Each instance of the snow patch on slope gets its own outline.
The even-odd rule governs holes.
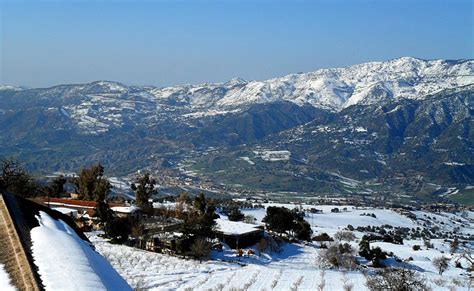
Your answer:
[[[50,217],[47,213],[40,211],[38,218],[39,226],[31,229],[32,249],[34,262],[38,268],[38,272],[44,285],[46,290],[131,290],[127,283],[103,257],[93,250],[89,244],[81,239],[67,224],[60,220],[56,220]]]

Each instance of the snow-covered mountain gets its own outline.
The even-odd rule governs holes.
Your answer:
[[[474,84],[474,60],[459,60],[455,61],[437,60],[428,61],[409,57],[405,57],[384,62],[372,62],[343,68],[323,69],[314,72],[289,75],[264,81],[247,81],[237,78],[224,83],[178,86],[159,88],[151,86],[127,86],[118,82],[102,81],[93,82],[88,84],[64,85],[41,89],[23,89],[16,87],[2,86],[0,92],[9,92],[9,96],[14,96],[16,102],[29,102],[47,104],[50,111],[56,110],[75,123],[77,128],[86,133],[99,134],[114,128],[120,128],[131,123],[141,123],[154,124],[158,119],[169,118],[170,114],[176,113],[175,118],[195,118],[239,112],[251,105],[287,101],[300,105],[307,105],[332,111],[339,111],[349,106],[359,104],[368,105],[392,99],[422,99],[426,96],[444,90]],[[2,106],[4,111],[9,106]]]
[[[206,84],[195,86],[180,86],[156,89],[150,91],[157,99],[178,102],[198,108],[211,108],[215,110],[222,110],[228,108],[233,108],[254,103],[262,103],[285,100],[294,102],[298,104],[310,104],[316,107],[328,108],[337,111],[354,104],[372,104],[383,98],[399,98],[419,99],[442,90],[474,83],[474,60],[454,61],[435,60],[429,61],[408,57],[404,57],[384,62],[373,62],[342,68],[324,69],[309,73],[294,74],[263,81],[247,81],[236,79],[220,84]]]
[[[209,179],[234,184],[239,177],[242,185],[262,186],[260,182],[281,170],[281,175],[271,181],[283,181],[282,189],[293,185],[295,191],[322,189],[329,192],[346,191],[339,186],[333,187],[333,173],[337,172],[350,178],[370,181],[402,176],[423,177],[432,184],[454,187],[470,187],[474,179],[473,148],[474,60],[436,60],[430,61],[406,57],[384,62],[374,62],[352,66],[291,75],[264,81],[249,81],[234,79],[224,83],[178,86],[161,88],[150,86],[128,86],[117,82],[99,81],[86,84],[61,85],[49,88],[26,89],[6,87],[0,87],[0,156],[19,156],[33,170],[74,170],[89,162],[100,161],[115,174],[126,174],[144,167],[176,167],[186,159],[203,157],[201,172],[209,173]],[[281,164],[274,163],[242,171],[242,161],[255,158],[255,151],[260,152],[259,147],[270,152],[290,151],[291,155]],[[426,191],[415,182],[408,179],[406,193]],[[221,149],[220,155],[206,152],[208,148]],[[280,178],[290,172],[295,173],[289,181]],[[313,181],[324,181],[319,186]],[[398,179],[391,184],[399,185]]]

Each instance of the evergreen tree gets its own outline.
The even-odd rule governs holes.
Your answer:
[[[228,219],[231,221],[240,221],[244,220],[245,216],[240,210],[238,207],[232,207],[228,213]]]
[[[303,220],[299,221],[295,224],[294,230],[296,238],[300,240],[311,241],[311,239],[312,233],[313,233],[309,223],[307,221]]]
[[[360,255],[368,260],[371,260],[372,258],[372,254],[370,250],[370,241],[367,235],[364,235],[361,240],[359,244],[359,255]]]
[[[311,240],[312,231],[310,226],[308,222],[304,220],[304,213],[297,210],[290,210],[284,207],[268,207],[266,215],[262,220],[266,225],[268,229],[276,232],[282,234],[284,233],[292,235],[296,238],[302,240]]]
[[[178,248],[181,253],[185,253],[189,251],[191,246],[198,237],[205,238],[210,238],[214,237],[215,219],[219,217],[215,212],[215,202],[207,200],[203,193],[200,193],[193,201],[193,207],[187,213],[181,231],[183,235],[181,240],[178,244]]]
[[[26,172],[18,161],[10,159],[6,159],[1,162],[1,166],[0,187],[16,195],[24,197],[34,197],[38,195],[42,194],[40,187],[32,177]]]
[[[77,178],[73,180],[78,195],[80,200],[98,201],[105,200],[107,195],[110,191],[112,187],[108,180],[104,175],[104,167],[100,164],[95,165],[90,168],[83,168],[80,172]]]
[[[131,184],[131,188],[135,193],[136,201],[136,205],[143,210],[148,210],[152,207],[149,201],[150,198],[158,192],[155,188],[156,182],[148,172],[143,175],[141,175],[136,178],[135,182]]]
[[[64,186],[67,181],[65,177],[61,175],[53,179],[50,184],[46,187],[46,192],[49,197],[60,197],[61,194],[64,193]]]

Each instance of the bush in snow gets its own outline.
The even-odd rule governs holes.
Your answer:
[[[108,237],[112,239],[113,242],[122,243],[126,242],[131,232],[131,225],[128,219],[126,218],[114,218],[109,221],[111,222],[106,223],[104,230]]]
[[[243,221],[246,223],[253,224],[255,223],[256,219],[253,215],[247,215],[245,216]]]
[[[313,241],[323,242],[324,241],[333,241],[335,240],[326,233],[322,233],[313,237]]]
[[[366,280],[367,278],[366,286],[372,291],[394,290],[409,291],[415,291],[430,290],[427,286],[424,278],[418,275],[415,271],[411,270],[404,269],[390,268],[386,268],[373,275],[367,275]]]
[[[351,231],[338,231],[334,236],[335,239],[339,241],[346,241],[351,242],[349,241],[354,241],[356,237],[355,236]]]
[[[382,261],[386,259],[387,257],[387,253],[383,251],[382,250],[380,247],[376,247],[372,249],[371,250],[372,262],[372,266],[376,268],[383,267],[384,267],[384,265]]]
[[[458,238],[456,237],[450,244],[450,253],[453,254],[459,249],[459,245],[460,245]]]
[[[244,215],[240,210],[238,207],[232,207],[232,208],[226,211],[227,216],[228,214],[228,219],[231,221],[240,221],[244,220],[245,216]]]
[[[433,248],[433,244],[431,242],[429,238],[428,239],[424,239],[423,241],[424,245],[426,248],[427,249]]]
[[[353,290],[354,284],[353,284],[350,282],[346,272],[343,272],[342,276],[343,288],[344,291],[351,291]]]
[[[325,271],[323,270],[320,274],[320,280],[318,286],[317,284],[318,291],[323,291],[325,288],[326,284],[325,275]]]
[[[342,243],[330,245],[327,249],[325,249],[320,252],[319,258],[324,265],[332,268],[343,269],[352,269],[356,268],[357,264],[354,249],[347,243],[342,244]]]
[[[421,249],[421,246],[419,245],[413,245],[412,249],[415,251],[417,251]]]
[[[197,238],[191,246],[190,249],[190,255],[202,262],[203,259],[205,259],[209,258],[211,251],[211,243],[209,242],[204,238]]]
[[[432,262],[434,266],[438,271],[441,276],[448,268],[450,259],[446,257],[442,256],[440,257],[434,258]]]

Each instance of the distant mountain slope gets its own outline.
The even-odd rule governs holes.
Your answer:
[[[410,186],[403,191],[423,191],[441,195],[448,185],[467,187],[473,184],[472,153],[472,106],[474,78],[474,60],[427,60],[406,57],[383,62],[374,62],[342,68],[324,69],[309,73],[301,73],[263,81],[248,81],[237,79],[217,84],[188,85],[160,88],[149,86],[127,86],[118,82],[100,81],[84,84],[62,85],[49,88],[26,89],[6,86],[0,88],[0,156],[13,156],[25,161],[29,169],[43,172],[76,170],[86,164],[101,161],[111,174],[124,175],[145,167],[183,169],[180,165],[199,164],[198,168],[210,179],[231,184],[247,183],[266,190],[278,185],[278,189],[287,189],[344,193],[347,188],[339,185],[337,173],[366,182],[407,177],[409,185],[418,185],[421,176],[434,186],[427,191],[420,186]],[[280,167],[273,163],[261,168],[258,173],[242,171],[224,178],[227,173],[232,173],[230,159],[236,152],[246,153],[243,160],[235,156],[240,164],[258,147],[272,151],[287,150],[292,152],[290,161]],[[278,181],[290,181],[278,184],[272,180],[262,181],[278,172]],[[219,153],[227,155],[218,159]]]
[[[342,68],[324,69],[309,73],[295,74],[263,81],[245,81],[241,79],[234,79],[226,83],[178,86],[161,88],[146,86],[128,86],[116,82],[100,81],[87,84],[69,85],[62,85],[49,88],[24,90],[20,88],[4,86],[0,91],[0,107],[3,114],[25,107],[32,110],[38,107],[48,110],[48,114],[60,119],[65,118],[76,128],[85,133],[98,134],[116,128],[125,128],[138,124],[148,123],[155,124],[170,114],[179,113],[179,119],[221,114],[231,111],[238,112],[249,105],[279,101],[289,101],[301,105],[307,104],[315,107],[338,111],[355,104],[374,104],[385,100],[416,99],[445,89],[454,88],[474,83],[474,60],[447,61],[441,60],[428,61],[407,57],[382,62],[373,62]]]
[[[351,193],[377,191],[387,193],[391,191],[411,195],[416,193],[433,194],[445,192],[447,184],[451,187],[474,184],[474,85],[437,93],[422,100],[402,100],[364,106],[354,106],[333,114],[324,120],[317,120],[269,136],[254,144],[221,151],[198,159],[194,169],[199,173],[213,177],[217,182],[239,184],[264,190],[295,191],[303,191],[327,193]],[[282,149],[291,153],[291,158],[275,162],[265,161],[259,151],[281,151]],[[347,180],[339,179],[339,175],[360,181],[348,185]]]

